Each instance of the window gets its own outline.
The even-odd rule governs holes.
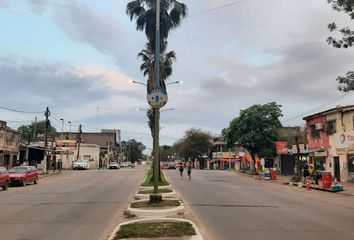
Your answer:
[[[328,120],[327,125],[326,131],[328,135],[332,135],[336,133],[336,120],[331,120],[333,121],[329,121]]]
[[[315,124],[314,124],[310,126],[311,130],[311,134],[312,138],[319,138],[320,137],[320,133],[319,130],[316,129]]]

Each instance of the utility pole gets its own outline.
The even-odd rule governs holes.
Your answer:
[[[48,136],[48,129],[50,125],[50,122],[48,118],[49,118],[50,114],[49,107],[47,107],[45,113],[46,120],[45,121],[45,128],[44,145],[44,154],[45,166],[44,168],[46,173],[47,173],[49,169],[49,165],[47,153]]]
[[[298,136],[295,136],[296,148],[297,148],[296,161],[296,176],[297,176],[299,181],[301,181],[301,168],[302,166],[300,165],[301,161],[300,160],[300,153],[299,140]]]
[[[82,126],[80,123],[79,127],[79,131],[78,135],[77,140],[78,147],[76,160],[80,159],[79,158],[80,149],[81,139],[82,130]]]
[[[37,117],[35,117],[34,128],[33,135],[33,139],[37,138],[36,137],[36,133],[37,123]]]

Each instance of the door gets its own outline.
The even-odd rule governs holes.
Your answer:
[[[340,166],[339,157],[337,156],[338,157],[334,157],[334,172],[335,178],[338,180],[336,181],[341,181],[340,178]]]

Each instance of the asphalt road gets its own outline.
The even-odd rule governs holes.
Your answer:
[[[187,208],[186,217],[192,219],[197,225],[206,239],[211,240],[284,240],[308,240],[319,239],[323,240],[344,239],[354,239],[354,197],[325,192],[315,191],[308,192],[304,189],[273,183],[255,180],[253,178],[226,171],[194,170],[192,174],[192,180],[187,180],[186,176],[181,181],[178,171],[168,170],[166,175],[181,196]]]
[[[0,191],[0,240],[94,240],[107,239],[112,232],[114,228],[123,218],[123,210],[126,206],[142,181],[145,173],[145,168],[140,166],[134,169],[106,170],[74,171],[64,171],[59,174],[41,178],[38,185],[28,185],[24,187],[11,187],[6,191]]]

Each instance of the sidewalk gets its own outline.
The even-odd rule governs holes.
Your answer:
[[[321,191],[326,191],[338,194],[340,194],[348,196],[354,196],[354,183],[343,182],[339,182],[336,184],[341,185],[344,187],[344,191],[333,192],[329,190],[325,189],[322,188],[322,184],[320,180],[320,185],[316,186],[312,184],[310,185],[312,189],[318,190]],[[294,185],[298,186],[296,185],[300,184],[295,182],[290,184],[291,181],[290,180],[292,176],[277,175],[277,180],[263,180],[263,179],[260,181],[268,182],[277,183],[285,185]],[[237,172],[238,173],[245,176],[252,177],[257,177],[257,175],[251,175],[247,173]],[[306,185],[303,185],[303,187],[306,187]]]
[[[38,169],[37,171],[38,173],[40,178],[41,178],[57,174],[61,173],[62,172],[57,170],[54,172],[53,170],[49,170],[48,173],[43,173],[45,172],[41,169]]]

